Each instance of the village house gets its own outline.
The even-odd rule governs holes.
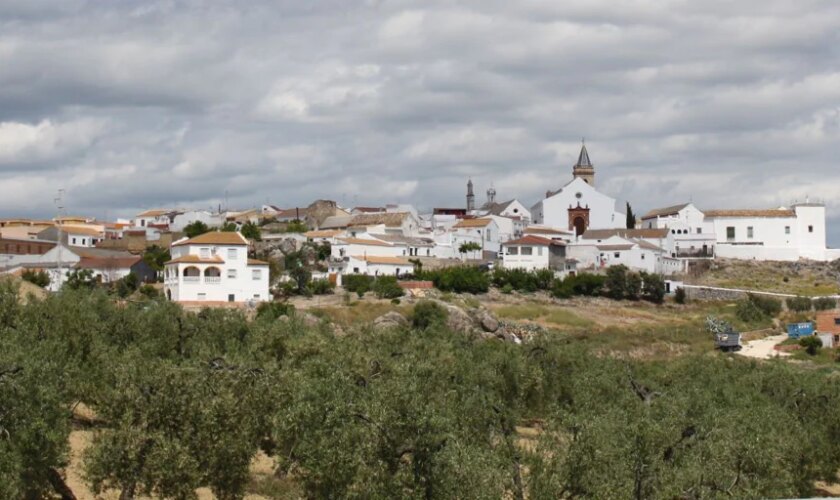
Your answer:
[[[522,269],[528,271],[547,269],[557,272],[569,271],[566,260],[566,243],[534,235],[526,235],[521,238],[508,241],[502,244],[503,250],[503,267],[507,269]]]
[[[816,333],[822,341],[824,346],[828,347],[832,347],[840,345],[840,310],[818,311],[816,319]]]
[[[670,256],[665,249],[647,240],[614,235],[599,239],[582,239],[575,243],[568,245],[566,251],[567,257],[575,259],[578,263],[577,269],[602,269],[617,265],[623,265],[633,270],[666,275],[678,274],[685,271],[685,262]]]
[[[455,251],[459,251],[460,246],[464,244],[473,243],[479,246],[482,252],[489,252],[495,255],[499,253],[501,249],[501,232],[497,222],[492,218],[474,218],[460,220],[453,226],[449,234],[451,235],[451,246]]]
[[[249,241],[237,232],[209,232],[190,239],[182,239],[172,244],[170,251],[172,259],[165,264],[164,277],[164,288],[167,299],[179,302],[234,302],[238,303],[267,301],[271,299],[269,292],[269,268],[268,263],[248,258]]]
[[[651,210],[641,218],[641,224],[643,229],[664,229],[669,230],[673,238],[673,246],[668,247],[674,257],[689,259],[708,259],[714,257],[716,240],[713,224],[705,220],[705,214],[691,203],[684,204]]]

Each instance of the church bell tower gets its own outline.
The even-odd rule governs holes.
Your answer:
[[[582,145],[578,161],[573,167],[573,177],[583,179],[588,184],[593,187],[595,186],[595,170],[594,166],[591,162],[585,145],[585,141],[582,141]]]
[[[467,206],[466,208],[468,212],[475,211],[475,198],[472,180],[469,178],[467,186],[467,194],[466,198]]]

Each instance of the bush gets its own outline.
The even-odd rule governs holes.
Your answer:
[[[675,291],[674,299],[677,304],[685,304],[687,300],[686,292],[684,288],[680,287],[678,287]]]
[[[373,284],[373,290],[377,297],[381,299],[392,299],[402,297],[405,293],[402,287],[400,287],[396,277],[390,276],[382,276],[377,278]]]
[[[160,294],[157,288],[150,284],[146,284],[139,287],[139,291],[145,298],[152,299],[157,298]]]
[[[749,323],[754,323],[766,319],[766,314],[752,301],[748,297],[739,301],[736,306],[736,316],[742,321]]]
[[[604,287],[605,277],[598,275],[584,273],[572,276],[568,276],[562,280],[554,280],[552,287],[552,295],[557,298],[570,298],[573,296],[596,296],[600,295]]]
[[[391,300],[391,304],[395,305],[399,305],[401,304],[401,300],[398,298],[394,298]]]
[[[660,304],[664,301],[665,293],[665,283],[661,276],[653,274],[645,274],[642,275],[643,285],[642,295],[644,299],[656,304]]]
[[[626,280],[625,298],[631,300],[639,300],[641,296],[642,292],[643,280],[641,274],[634,272],[628,272]]]
[[[816,355],[822,347],[822,341],[816,336],[812,336],[801,337],[798,344],[803,347],[808,354],[812,356]]]
[[[412,316],[412,323],[415,328],[420,329],[425,329],[435,324],[443,324],[446,320],[448,314],[445,308],[435,302],[426,300],[422,300],[416,304]]]
[[[115,283],[115,287],[117,295],[122,298],[128,297],[138,289],[140,284],[136,275],[132,272],[127,275]]]
[[[762,311],[764,315],[771,317],[775,317],[781,312],[782,306],[781,301],[772,297],[750,294],[749,293],[748,298],[756,307]]]
[[[811,310],[812,306],[812,302],[810,298],[806,297],[793,297],[785,299],[787,306],[790,311],[799,312],[806,312]]]
[[[533,292],[539,290],[551,290],[554,280],[554,274],[551,270],[547,269],[532,271],[527,271],[523,269],[513,269],[495,268],[491,276],[491,280],[494,286],[501,288],[510,285],[513,290],[528,292]]]
[[[310,291],[315,295],[325,295],[332,294],[335,286],[332,282],[326,279],[318,279],[310,282],[309,287]]]
[[[28,269],[22,272],[21,278],[40,287],[45,288],[50,284],[50,279],[48,274],[44,270],[40,270],[36,271],[32,269]]]
[[[835,299],[828,297],[824,297],[813,300],[813,304],[814,308],[818,311],[831,310],[837,308],[837,303]]]
[[[351,293],[354,292],[361,296],[365,295],[363,294],[371,289],[374,279],[372,276],[356,274],[343,276],[342,282],[344,289]]]
[[[501,288],[501,292],[504,294],[512,294],[512,293],[514,290],[513,286],[510,284],[506,284]]]
[[[257,318],[268,318],[275,320],[282,316],[291,316],[294,312],[294,305],[284,302],[261,302],[257,308]]]
[[[627,277],[628,268],[623,265],[618,265],[616,266],[612,266],[607,269],[605,282],[606,292],[607,296],[615,300],[620,300],[626,297],[628,288]]]
[[[487,274],[478,267],[462,266],[456,266],[430,271],[423,271],[422,276],[418,276],[418,278],[432,281],[434,285],[437,289],[445,292],[464,293],[471,293],[478,294],[487,292],[490,284],[490,280]]]

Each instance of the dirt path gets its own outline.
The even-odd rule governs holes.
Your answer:
[[[789,353],[776,351],[774,347],[788,338],[787,334],[780,334],[749,342],[737,353],[743,356],[761,359],[770,359],[776,357],[780,357],[789,356]]]

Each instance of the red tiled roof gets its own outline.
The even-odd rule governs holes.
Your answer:
[[[524,245],[547,246],[555,245],[556,246],[565,246],[565,242],[551,240],[551,239],[533,235],[526,235],[521,238],[503,243],[503,246]]]
[[[190,239],[174,243],[173,246],[192,245],[200,245],[204,244],[209,245],[224,245],[228,246],[233,245],[247,245],[248,241],[240,234],[236,232],[230,232],[214,231],[212,232],[205,233]]]

